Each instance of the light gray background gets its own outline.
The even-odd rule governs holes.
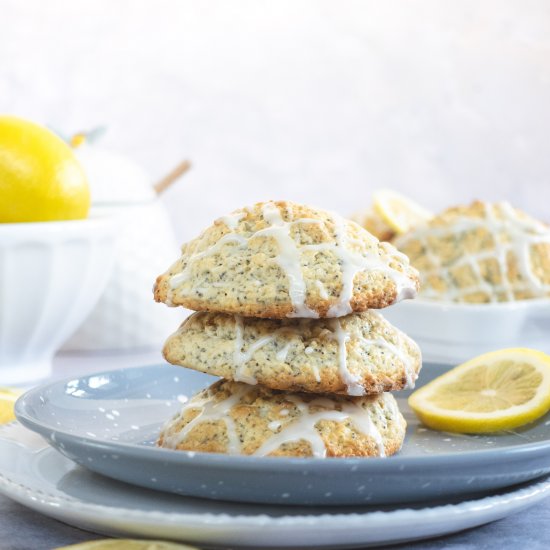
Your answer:
[[[394,187],[434,209],[475,198],[507,199],[547,221],[550,196],[550,3],[544,0],[438,0],[344,1],[310,0],[244,1],[0,0],[0,111],[37,119],[68,133],[104,124],[110,126],[102,144],[140,161],[154,180],[185,156],[195,163],[192,172],[164,197],[180,240],[188,239],[217,216],[236,207],[266,198],[287,198],[332,208],[346,214],[366,205],[374,187]],[[546,548],[549,504],[494,524],[441,541],[420,543],[413,548],[494,549],[504,544],[531,549]],[[0,549],[39,549],[96,537],[77,532],[0,498]]]
[[[70,132],[106,123],[110,128],[103,145],[134,157],[156,178],[185,156],[193,160],[194,170],[164,197],[181,240],[189,238],[219,214],[260,199],[288,198],[334,209],[346,214],[367,204],[373,187],[394,187],[435,209],[474,198],[506,199],[547,220],[550,195],[550,3],[544,0],[294,1],[158,0],[154,1],[0,0],[0,110],[31,117]]]

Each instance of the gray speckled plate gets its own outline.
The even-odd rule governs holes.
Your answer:
[[[451,533],[500,519],[534,505],[550,495],[550,478],[547,477],[476,499],[424,505],[359,506],[349,507],[308,507],[248,504],[206,500],[155,491],[118,482],[80,467],[58,453],[40,438],[17,423],[0,427],[0,492],[26,506],[71,525],[102,534],[175,540],[213,548],[307,548],[322,549],[379,547],[383,544],[411,541]]]
[[[180,402],[212,382],[212,377],[186,369],[164,365],[160,366],[124,369],[51,383],[28,392],[16,402],[16,416],[27,427],[40,434],[56,449],[82,466],[121,481],[163,491],[215,499],[276,504],[355,505],[437,500],[466,495],[474,495],[524,482],[550,472],[550,415],[524,429],[488,436],[455,435],[428,430],[418,422],[406,404],[407,391],[397,394],[399,404],[409,424],[405,444],[400,454],[389,458],[313,459],[233,456],[176,451],[156,448],[154,442],[162,424],[181,406]],[[425,364],[418,385],[422,385],[441,372],[440,367]]]

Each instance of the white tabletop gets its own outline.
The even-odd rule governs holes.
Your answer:
[[[524,512],[485,526],[450,536],[416,543],[384,548],[390,548],[434,550],[501,550],[503,545],[520,550],[547,550],[550,536],[550,499]],[[28,509],[0,495],[0,550],[50,550],[59,547],[104,537],[70,527]],[[56,358],[52,379],[131,366],[161,363],[162,359],[159,352],[143,352],[145,353],[86,355],[87,356],[67,355]]]

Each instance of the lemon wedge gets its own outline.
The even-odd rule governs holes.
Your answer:
[[[14,406],[15,402],[19,396],[22,392],[18,390],[6,388],[0,388],[0,424],[8,423],[15,420],[14,410]]]
[[[534,421],[550,410],[550,356],[539,351],[522,348],[514,348],[496,351],[481,355],[445,373],[413,393],[408,400],[410,406],[424,424],[433,429],[452,432],[471,433],[487,433],[515,428]]]
[[[375,209],[372,206],[367,209],[353,214],[350,218],[361,226],[381,241],[391,241],[394,236],[395,238],[395,232],[381,217]]]
[[[403,195],[394,191],[387,189],[382,189],[373,193],[373,207],[387,225],[398,234],[402,234],[429,221],[434,214]]]
[[[198,548],[180,544],[161,541],[140,540],[128,539],[100,539],[102,540],[89,541],[59,548],[55,550],[198,550]]]

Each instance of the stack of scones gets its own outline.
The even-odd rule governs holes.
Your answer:
[[[269,201],[236,211],[219,219],[196,238],[182,247],[182,257],[155,281],[155,300],[196,310],[164,344],[164,357],[171,363],[221,377],[219,381],[194,396],[162,429],[158,445],[179,450],[263,456],[338,457],[388,456],[400,450],[407,426],[390,392],[413,386],[422,364],[418,346],[375,311],[404,299],[415,297],[419,286],[418,272],[410,266],[408,258],[389,244],[381,242],[354,222],[319,209],[284,201]]]

